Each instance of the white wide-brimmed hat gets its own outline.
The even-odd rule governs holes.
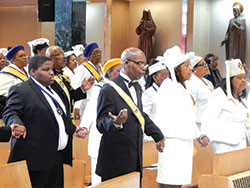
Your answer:
[[[182,51],[179,46],[174,46],[174,47],[167,49],[163,56],[164,56],[166,64],[167,68],[168,67],[171,74],[171,77],[174,82],[176,82],[176,78],[174,68],[185,62],[185,61],[189,59],[189,56]]]

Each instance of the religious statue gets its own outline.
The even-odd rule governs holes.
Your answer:
[[[244,64],[245,62],[246,42],[246,23],[245,19],[241,17],[241,13],[243,12],[243,7],[241,3],[237,2],[236,1],[233,5],[233,10],[234,18],[233,18],[229,21],[229,25],[226,33],[225,38],[221,43],[221,45],[222,47],[225,43],[226,53],[226,59],[228,59],[235,58],[233,59],[239,58]]]
[[[142,50],[145,54],[147,59],[147,63],[148,63],[152,56],[153,46],[152,38],[156,30],[156,26],[151,15],[151,14],[150,10],[146,8],[146,9],[143,10],[143,15],[139,25],[136,29],[136,32],[139,36],[140,34],[138,48]]]

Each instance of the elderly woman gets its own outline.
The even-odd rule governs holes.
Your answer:
[[[212,146],[214,150],[214,153],[221,153],[235,150],[239,149],[246,148],[249,138],[248,130],[249,126],[249,112],[245,103],[245,98],[246,75],[240,59],[233,59],[226,61],[226,69],[227,73],[226,78],[222,79],[219,85],[214,91],[211,98],[208,102],[207,108],[202,119],[201,129],[202,133],[207,134],[211,141]]]
[[[8,50],[5,48],[1,48],[0,51],[0,71],[5,67],[9,65],[9,63],[6,59],[5,57],[7,54]]]
[[[39,38],[28,42],[27,44],[30,46],[31,52],[31,56],[38,55],[45,56],[47,48],[49,47],[49,40],[45,38]]]
[[[201,123],[201,118],[207,105],[208,100],[212,94],[212,92],[214,88],[212,83],[208,80],[202,77],[210,73],[207,65],[203,58],[194,54],[194,52],[189,52],[190,63],[193,68],[193,74],[192,74],[190,79],[184,82],[187,89],[193,97],[196,103],[196,122],[199,128]]]
[[[157,103],[156,123],[159,127],[165,136],[165,148],[163,152],[158,154],[158,172],[156,181],[158,182],[160,188],[179,187],[185,184],[190,184],[192,176],[193,146],[193,139],[197,138],[201,145],[204,146],[209,142],[206,136],[200,134],[199,130],[196,123],[195,112],[195,104],[192,97],[187,90],[184,84],[186,80],[190,79],[192,72],[192,68],[190,64],[189,56],[181,51],[179,47],[175,46],[167,50],[164,54],[166,61],[166,63],[170,71],[172,80],[167,78],[163,82],[158,92]]]
[[[102,53],[97,43],[90,43],[85,47],[84,51],[84,55],[88,60],[89,61],[82,64],[75,69],[76,80],[77,81],[72,83],[72,85],[75,89],[81,85],[82,80],[87,79],[92,76],[94,76],[96,83],[102,82],[103,80],[103,74],[101,65],[100,65],[102,57]],[[83,113],[88,101],[88,99],[84,99],[75,103],[75,109],[74,111],[75,119],[80,119],[80,117]],[[89,98],[91,94],[91,89],[87,91],[88,97]]]
[[[101,138],[101,134],[99,132],[96,127],[96,121],[97,111],[96,113],[97,105],[97,101],[99,93],[104,83],[116,77],[119,73],[121,69],[121,59],[119,58],[116,58],[109,60],[105,63],[103,68],[103,72],[105,75],[105,81],[99,84],[95,84],[91,92],[91,96],[90,100],[87,105],[83,116],[80,125],[80,127],[85,127],[89,129],[90,131],[88,143],[88,154],[91,158],[91,181],[92,185],[96,184],[101,182],[101,177],[97,175],[96,174],[95,172],[98,154],[99,146]]]
[[[21,45],[19,45],[14,47],[9,50],[6,56],[7,60],[11,61],[11,64],[2,69],[0,73],[0,78],[1,82],[0,87],[0,95],[6,96],[8,95],[8,91],[10,87],[17,84],[25,81],[28,80],[28,75],[25,69],[26,64],[27,66],[28,61],[27,56],[24,51],[24,47]]]

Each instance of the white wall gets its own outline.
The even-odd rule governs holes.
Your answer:
[[[225,46],[221,47],[220,46],[221,41],[224,39],[225,35],[228,25],[229,21],[233,16],[232,6],[235,0],[195,0],[194,3],[194,51],[201,54],[203,58],[209,52],[216,54],[219,58],[219,67],[224,75],[225,70],[224,66],[225,56]],[[250,0],[236,0],[243,4],[244,10],[242,16],[246,19],[247,31],[247,39],[246,45],[247,43],[246,56],[246,63],[249,67],[250,63],[250,52],[249,54],[250,46]],[[206,40],[208,41],[208,51],[206,52],[207,47]],[[201,29],[202,26],[206,29]]]
[[[96,42],[99,46],[99,47],[103,52],[104,48],[104,23],[105,7],[105,3],[87,3],[86,8],[86,44],[93,43],[91,42]]]
[[[210,1],[208,0],[196,0],[194,3],[193,23],[193,51],[203,57],[205,57],[205,56],[209,50],[210,38]]]

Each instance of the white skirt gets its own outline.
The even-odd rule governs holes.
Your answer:
[[[158,169],[156,182],[163,184],[176,185],[183,185],[190,184],[192,180],[192,174],[193,152],[193,140],[185,140],[174,138],[166,138],[165,141],[165,147],[163,152],[162,153],[158,153]]]

